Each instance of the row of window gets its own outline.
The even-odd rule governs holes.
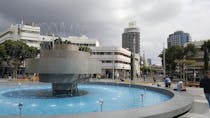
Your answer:
[[[18,29],[18,32],[23,32],[36,34],[40,34],[40,32],[38,31],[26,30]]]
[[[125,64],[129,64],[131,63],[120,61],[114,61],[114,63]],[[103,60],[100,62],[105,63],[113,63],[113,61],[111,60]]]
[[[124,56],[130,58],[130,56],[124,54],[119,52],[92,52],[92,55],[119,55]]]
[[[72,45],[83,46],[97,46],[94,44],[84,44],[72,43]]]

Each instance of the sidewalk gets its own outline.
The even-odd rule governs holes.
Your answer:
[[[180,117],[182,118],[209,118],[210,116],[210,111],[207,100],[206,100],[203,90],[203,88],[198,88],[188,87],[187,90],[187,92],[194,96],[194,104],[192,110],[186,114],[182,116]]]

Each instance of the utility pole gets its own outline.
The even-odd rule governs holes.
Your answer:
[[[133,48],[132,61],[132,65],[133,69],[132,73],[133,77],[131,80],[134,80],[135,78],[135,69],[136,71],[135,64],[135,40],[136,40],[134,36],[133,43]]]
[[[113,53],[112,60],[113,58],[112,63],[112,68],[113,72],[112,73],[112,78],[114,81],[115,71],[115,66],[114,53],[114,47],[113,49]]]
[[[165,43],[163,43],[163,70],[164,78],[166,75],[166,71],[165,58]]]

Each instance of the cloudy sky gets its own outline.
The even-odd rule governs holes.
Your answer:
[[[3,31],[12,24],[20,23],[22,20],[29,23],[34,22],[41,26],[43,33],[52,32],[61,35],[79,35],[84,34],[91,38],[97,38],[103,46],[121,46],[121,35],[124,28],[128,26],[128,22],[132,21],[136,21],[140,29],[141,35],[141,53],[144,52],[147,58],[151,58],[153,63],[158,64],[162,63],[158,57],[163,47],[163,41],[166,45],[166,40],[169,34],[177,30],[182,30],[191,34],[192,40],[201,40],[210,39],[210,0],[0,0],[0,31]]]

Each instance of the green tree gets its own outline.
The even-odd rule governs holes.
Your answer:
[[[92,52],[91,48],[90,48],[86,46],[80,46],[79,49],[79,51],[82,51],[91,53]]]
[[[186,47],[184,47],[184,54],[186,58],[191,58],[195,56],[198,50],[197,49],[194,44],[189,43],[189,45],[188,43]]]
[[[177,65],[178,64],[174,61],[176,60],[183,59],[184,55],[184,48],[180,46],[173,46],[167,49],[165,49],[165,55],[166,71],[168,73],[174,73]],[[162,59],[162,64],[163,62],[163,52],[158,56]]]
[[[204,65],[204,74],[207,70],[208,72],[209,66],[209,56],[210,44],[210,40],[206,41],[205,41],[203,45],[202,44],[201,49],[204,53],[203,57]]]
[[[5,59],[6,53],[6,52],[3,45],[1,43],[0,45],[0,66],[1,64]]]
[[[12,68],[13,72],[13,77],[16,77],[17,75],[18,66],[19,67],[22,65],[24,60],[29,58],[33,58],[37,56],[39,54],[39,50],[38,49],[34,47],[30,47],[26,44],[23,42],[19,40],[17,41],[8,40],[6,41],[5,42],[1,44],[3,48],[0,50],[4,50],[3,53],[5,52],[4,59],[3,57],[4,61],[6,61],[8,66]]]
[[[192,60],[191,58],[197,53],[197,50],[194,44],[189,44],[185,47],[177,46],[173,46],[167,49],[165,49],[165,54],[166,68],[166,72],[169,73],[169,72],[174,73],[176,69],[178,63],[176,63],[180,61],[179,60],[187,59]],[[162,59],[162,64],[163,62],[163,52],[158,56]]]

